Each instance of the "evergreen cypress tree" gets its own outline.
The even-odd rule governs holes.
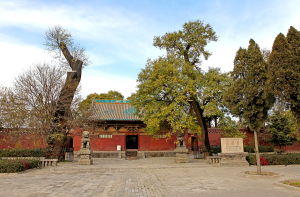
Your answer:
[[[272,51],[269,58],[270,68],[269,76],[270,80],[270,84],[273,88],[274,94],[280,99],[290,104],[291,110],[297,119],[300,125],[300,32],[293,27],[290,27],[286,37],[281,33],[277,36],[273,44]]]
[[[291,55],[291,66],[290,70],[292,71],[290,77],[291,79],[290,96],[289,96],[291,104],[291,111],[293,112],[297,119],[299,124],[300,124],[300,31],[291,26],[287,34],[287,40],[290,45]]]
[[[264,59],[259,47],[252,38],[249,42],[248,49],[244,49],[240,48],[237,52],[234,62],[234,69],[232,73],[233,81],[230,87],[225,95],[225,99],[228,107],[234,115],[241,117],[252,131],[254,131],[255,143],[256,154],[257,162],[257,173],[261,175],[260,158],[258,150],[257,132],[259,132],[264,125],[264,123],[267,118],[268,114],[268,110],[273,106],[274,100],[272,95],[267,88],[267,80],[268,66]]]

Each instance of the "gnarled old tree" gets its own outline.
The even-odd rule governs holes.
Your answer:
[[[206,45],[211,41],[216,41],[217,37],[212,27],[208,24],[204,24],[200,21],[192,21],[184,24],[182,30],[177,31],[154,38],[154,46],[166,50],[167,55],[154,61],[149,61],[144,70],[140,73],[138,81],[139,83],[137,92],[133,97],[133,103],[141,114],[143,114],[143,120],[149,127],[157,125],[166,125],[171,126],[173,130],[183,130],[183,128],[195,128],[195,121],[202,130],[203,137],[207,151],[210,151],[210,146],[208,136],[207,120],[204,115],[204,110],[200,96],[199,91],[203,91],[203,74],[200,69],[201,63],[201,58],[207,59],[210,55],[209,51],[205,49]]]
[[[71,116],[71,105],[78,86],[80,82],[81,78],[82,70],[83,66],[87,65],[88,61],[86,54],[84,49],[79,47],[74,44],[71,34],[66,30],[59,26],[54,27],[49,29],[46,33],[46,42],[45,44],[49,50],[55,53],[57,59],[59,59],[69,70],[67,74],[65,82],[60,92],[60,94],[56,104],[56,108],[54,113],[53,124],[48,141],[49,146],[52,152],[52,157],[57,157],[60,159],[64,156],[63,139],[65,139],[66,133],[68,126],[66,123]]]
[[[154,37],[154,46],[158,47],[162,49],[166,49],[167,53],[175,55],[176,57],[184,60],[186,64],[190,65],[190,69],[197,71],[200,73],[190,72],[188,77],[192,80],[197,80],[197,75],[201,75],[200,68],[201,62],[201,58],[207,59],[211,55],[209,51],[205,49],[206,45],[211,41],[217,41],[217,37],[215,32],[209,24],[204,24],[200,21],[196,21],[192,22],[188,22],[183,25],[183,29],[175,32],[169,33],[159,37]],[[208,152],[210,152],[210,145],[208,135],[208,130],[206,120],[204,116],[204,111],[197,95],[191,95],[190,100],[191,109],[195,112],[197,120],[202,129],[203,133],[204,140],[205,146]]]

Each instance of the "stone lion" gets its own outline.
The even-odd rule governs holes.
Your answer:
[[[81,143],[82,141],[82,148],[86,148],[89,149],[90,147],[90,141],[89,132],[87,131],[83,131],[82,136]]]

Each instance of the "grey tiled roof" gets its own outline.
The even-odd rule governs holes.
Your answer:
[[[92,110],[90,118],[90,120],[98,121],[109,120],[116,120],[133,121],[140,120],[140,119],[135,113],[135,108],[131,105],[129,101],[117,100],[95,100],[93,103],[91,110]]]

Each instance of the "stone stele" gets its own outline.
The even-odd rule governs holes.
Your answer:
[[[241,138],[221,138],[221,152],[224,153],[243,153],[244,151],[243,143],[243,139]]]
[[[241,138],[221,138],[221,153],[217,154],[220,156],[221,160],[221,163],[220,161],[221,166],[247,166],[249,165],[247,161],[246,160],[246,156],[249,154],[244,152],[243,141],[243,139]]]

